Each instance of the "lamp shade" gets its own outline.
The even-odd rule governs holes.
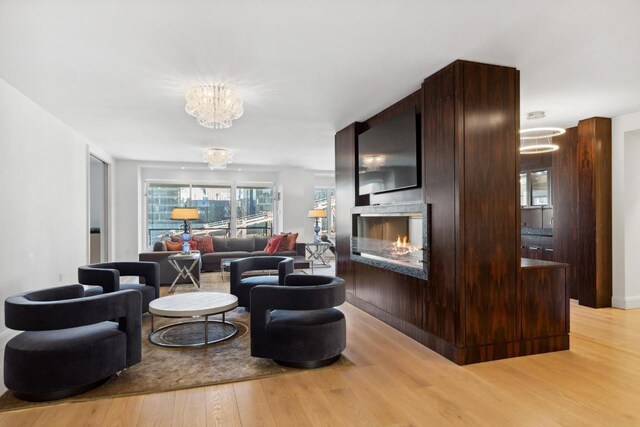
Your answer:
[[[310,209],[308,213],[308,218],[323,218],[327,217],[326,211],[323,209]]]
[[[171,220],[199,220],[199,214],[197,208],[189,207],[174,207],[171,216]]]

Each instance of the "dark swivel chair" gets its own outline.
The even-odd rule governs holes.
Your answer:
[[[55,400],[85,392],[107,381],[112,375],[141,361],[141,296],[138,291],[128,290],[93,296],[85,297],[83,285],[70,285],[24,293],[7,298],[5,302],[5,323],[8,328],[25,331],[13,338],[6,344],[4,358],[4,384],[18,398],[31,401]]]
[[[338,360],[346,345],[346,326],[344,314],[334,307],[342,304],[345,300],[345,281],[339,277],[294,274],[286,277],[284,286],[256,286],[251,291],[251,355],[255,357],[270,358],[282,365],[299,368],[314,368],[328,365]]]
[[[285,277],[292,273],[294,269],[294,258],[278,256],[259,256],[230,261],[230,293],[238,297],[238,306],[247,308],[250,311],[250,292],[253,287],[260,285],[271,285],[280,286],[284,285]],[[265,275],[242,277],[244,273],[251,271],[259,271],[261,270],[278,270],[278,275]]]
[[[158,263],[154,262],[110,262],[86,265],[78,268],[78,280],[80,284],[89,285],[94,285],[102,287],[102,293],[107,293],[131,289],[139,291],[142,295],[142,313],[148,312],[149,303],[153,300],[159,298],[160,288],[160,268]],[[140,283],[120,283],[120,276],[137,276],[142,279]],[[86,295],[88,296],[101,292],[91,288]]]

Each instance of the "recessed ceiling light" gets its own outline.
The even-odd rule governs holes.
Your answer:
[[[239,167],[238,171],[242,171],[241,167],[240,169]]]
[[[184,170],[185,168],[186,167],[182,166],[181,169]]]

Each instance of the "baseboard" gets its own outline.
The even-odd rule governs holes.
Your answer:
[[[20,333],[20,331],[17,331],[6,328],[0,328],[0,359],[4,360],[4,350],[7,342],[12,338]],[[4,385],[4,374],[3,370],[4,368],[4,364],[0,363],[0,378],[2,378],[2,381],[0,381],[0,394],[4,393],[7,389]]]
[[[622,296],[612,296],[612,306],[616,308],[625,309],[635,309],[640,308],[640,296],[620,297]]]

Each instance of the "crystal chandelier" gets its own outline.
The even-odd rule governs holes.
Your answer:
[[[197,118],[198,123],[205,127],[215,129],[230,128],[233,120],[237,119],[243,115],[243,99],[233,87],[220,83],[214,83],[212,84],[196,86],[187,91],[185,97],[186,101],[186,105],[185,109],[187,113]]]
[[[233,155],[231,151],[223,148],[217,148],[213,147],[215,148],[210,148],[204,151],[203,155],[204,159],[208,164],[210,169],[225,169],[228,164],[232,162]]]

